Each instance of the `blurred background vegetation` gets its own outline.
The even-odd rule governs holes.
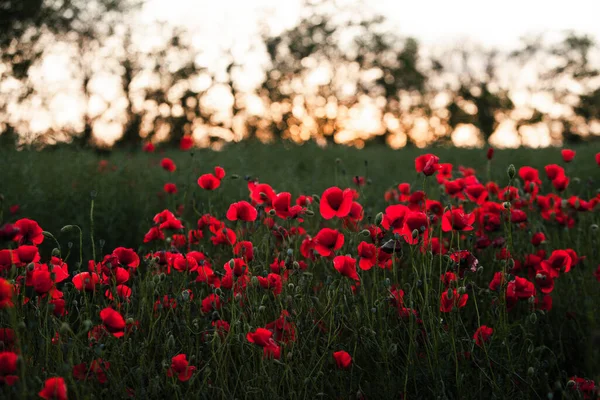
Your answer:
[[[394,148],[413,145],[450,144],[466,146],[546,146],[600,139],[600,77],[597,44],[593,36],[574,32],[524,37],[520,46],[510,51],[490,49],[469,42],[435,52],[425,51],[415,38],[400,36],[385,16],[370,12],[365,2],[356,2],[355,7],[342,7],[334,0],[305,0],[296,24],[281,31],[274,31],[266,20],[261,22],[261,34],[244,53],[233,44],[219,48],[218,63],[207,63],[204,52],[210,42],[200,42],[185,25],[156,22],[140,24],[136,16],[145,5],[139,0],[0,0],[0,145],[31,145],[38,147],[63,143],[100,148],[137,146],[148,141],[177,144],[183,135],[191,135],[199,147],[221,148],[224,143],[246,140],[333,143],[349,144],[360,148],[382,142]],[[249,79],[251,58],[260,60],[256,79]],[[63,76],[58,82],[50,79],[57,74]]]

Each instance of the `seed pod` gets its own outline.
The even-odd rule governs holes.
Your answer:
[[[512,164],[510,164],[507,170],[508,177],[512,180],[514,178],[516,174],[516,170],[514,165]]]

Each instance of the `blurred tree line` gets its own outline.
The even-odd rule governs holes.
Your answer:
[[[251,90],[244,85],[244,65],[229,49],[224,49],[217,69],[201,63],[202,47],[194,44],[192,31],[164,24],[141,27],[132,23],[143,4],[138,0],[0,0],[0,144],[14,144],[18,138],[41,145],[65,142],[104,147],[103,134],[108,130],[117,138],[115,146],[138,146],[143,141],[161,141],[177,144],[183,135],[194,135],[201,147],[246,139],[333,142],[363,146],[372,143],[385,143],[395,146],[451,142],[453,132],[468,126],[476,144],[484,145],[503,123],[524,139],[533,132],[545,132],[549,145],[600,138],[600,81],[598,48],[592,37],[571,32],[549,39],[544,36],[524,38],[521,47],[509,53],[486,49],[470,43],[435,53],[424,51],[416,40],[399,36],[383,16],[367,14],[362,7],[338,9],[331,0],[307,1],[296,25],[274,34],[265,20],[259,43],[264,62],[262,80]],[[76,100],[76,108],[57,112],[74,114],[62,122],[51,120],[39,128],[40,110],[57,109],[54,102],[65,88],[61,85],[53,91],[43,81],[50,54],[67,60],[68,94]]]

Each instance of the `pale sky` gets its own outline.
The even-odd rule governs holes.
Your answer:
[[[600,0],[503,0],[499,1],[471,0],[364,0],[363,11],[383,13],[397,28],[399,33],[416,37],[426,46],[449,45],[465,39],[500,48],[514,48],[521,36],[532,33],[572,30],[588,33],[600,39]],[[144,20],[160,19],[194,28],[199,33],[206,34],[217,40],[229,41],[246,37],[258,31],[256,21],[265,15],[269,15],[269,22],[279,28],[292,26],[300,14],[300,0],[149,0],[143,15]],[[343,4],[357,4],[352,0],[337,0]]]

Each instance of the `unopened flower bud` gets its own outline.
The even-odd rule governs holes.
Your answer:
[[[529,367],[527,371],[527,373],[529,376],[533,376],[535,373],[535,369],[533,367]]]
[[[59,257],[61,253],[59,249],[58,248],[54,248],[52,251],[52,256],[57,257]]]
[[[516,170],[514,165],[512,164],[510,164],[507,170],[508,177],[511,179],[513,179],[514,178],[516,174]]]
[[[448,299],[452,299],[453,297],[453,291],[452,289],[448,289],[447,292],[447,297]]]
[[[383,219],[383,214],[384,213],[380,212],[376,215],[375,220],[375,225],[380,225],[382,223]]]
[[[270,209],[272,210],[269,210],[268,214],[271,216],[275,216],[276,214],[276,213],[275,209]]]
[[[509,202],[503,202],[503,204],[502,204],[504,209],[510,209],[511,207],[511,203]]]

